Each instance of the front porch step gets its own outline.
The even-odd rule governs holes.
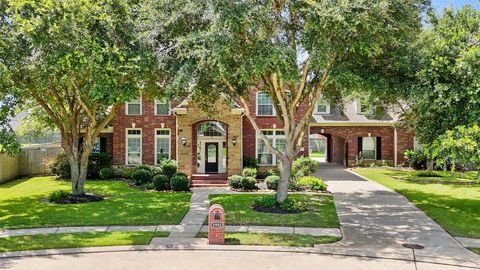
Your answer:
[[[191,187],[228,187],[228,184],[226,183],[218,184],[220,183],[198,183],[192,182]]]
[[[193,174],[191,178],[193,180],[225,180],[228,178],[228,174]]]
[[[191,178],[191,186],[194,187],[228,187],[228,180],[227,182],[228,175],[226,174],[193,174]]]

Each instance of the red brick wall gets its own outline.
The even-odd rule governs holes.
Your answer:
[[[248,97],[249,109],[252,113],[255,120],[260,129],[274,129],[273,125],[276,125],[275,129],[283,129],[283,123],[275,116],[256,116],[256,96],[257,91],[251,91]],[[251,157],[255,157],[256,149],[256,133],[253,127],[248,118],[244,116],[242,122],[243,120],[243,155]],[[308,131],[304,134],[303,145],[305,151],[300,154],[308,155]],[[299,110],[297,116],[297,120],[306,112],[306,107],[302,106]]]
[[[331,136],[332,140],[331,144],[332,144],[331,148],[332,154],[331,152],[332,162],[334,162],[340,164],[344,164],[345,154],[345,139],[337,136]]]
[[[330,134],[334,137],[344,138],[348,145],[348,156],[349,160],[355,160],[358,153],[358,137],[367,137],[370,132],[372,137],[382,137],[381,150],[381,159],[389,161],[393,163],[394,159],[394,131],[393,127],[383,126],[312,126],[310,129],[310,134],[322,134],[320,129],[324,129],[324,134]],[[403,154],[407,149],[413,149],[413,133],[400,128],[397,129],[398,160],[398,164],[404,163]],[[340,163],[335,157],[334,162]],[[343,156],[342,161],[345,160]],[[338,153],[332,153],[335,155]],[[344,155],[343,151],[342,155]]]
[[[120,165],[125,165],[125,151],[126,128],[132,128],[132,123],[135,123],[135,128],[142,128],[142,164],[154,164],[155,138],[155,128],[162,128],[160,124],[165,123],[163,128],[170,129],[171,139],[171,158],[176,159],[176,115],[164,116],[159,116],[155,115],[155,101],[144,98],[142,100],[142,115],[136,116],[125,115],[125,107],[123,104],[119,109],[113,123],[113,164]]]

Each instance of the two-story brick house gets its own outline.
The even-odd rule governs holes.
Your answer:
[[[258,138],[253,127],[244,115],[244,109],[235,102],[223,97],[214,104],[218,112],[212,117],[203,112],[188,98],[179,102],[172,102],[142,98],[128,102],[119,109],[112,128],[105,131],[97,141],[96,150],[108,152],[112,155],[114,165],[133,166],[143,164],[159,164],[163,158],[174,159],[178,162],[179,170],[192,177],[192,185],[209,183],[218,184],[225,183],[227,176],[241,173],[244,156],[255,157],[261,167],[274,166],[277,162],[275,156],[267,150],[262,140]],[[406,150],[414,148],[414,134],[404,129],[396,127],[398,114],[388,109],[381,119],[373,119],[368,116],[366,108],[360,102],[348,101],[341,106],[335,106],[321,100],[317,105],[310,124],[309,133],[304,137],[303,155],[308,155],[309,143],[309,136],[319,134],[327,138],[327,161],[351,166],[360,158],[366,161],[382,161],[397,165],[404,162],[403,154]],[[249,110],[253,112],[258,125],[272,142],[280,149],[285,142],[281,122],[277,119],[272,101],[266,92],[252,91],[249,97]]]

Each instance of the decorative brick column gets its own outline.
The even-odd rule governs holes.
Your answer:
[[[209,211],[208,220],[208,236],[209,244],[224,244],[225,240],[225,212],[222,206],[218,204],[215,204],[210,207]]]

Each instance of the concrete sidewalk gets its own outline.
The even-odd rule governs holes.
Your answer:
[[[467,263],[472,266],[480,266],[480,257],[466,249],[442,228],[403,196],[377,183],[365,179],[346,170],[341,165],[321,163],[317,176],[326,180],[330,190],[333,194],[343,235],[343,240],[330,246],[336,250],[346,249],[352,254],[359,253],[372,255],[386,253],[392,253],[404,256],[411,255],[413,251],[402,246],[404,244],[410,243],[422,245],[424,249],[415,250],[414,254],[416,260],[451,262],[454,264]]]

